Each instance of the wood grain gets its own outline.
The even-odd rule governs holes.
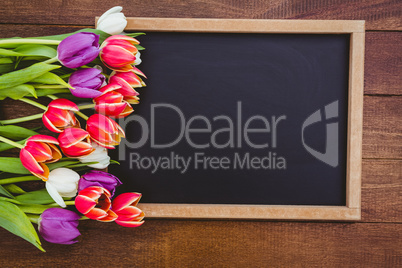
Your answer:
[[[402,51],[401,47],[402,41],[402,32],[371,32],[366,33],[365,78],[365,94],[379,94],[402,95]]]
[[[104,0],[97,1],[95,5],[91,0],[50,1],[34,0],[29,1],[19,0],[14,1],[4,0],[0,9],[1,15],[0,23],[43,24],[88,25],[93,25],[93,18],[100,15],[106,10],[115,5],[123,5],[125,15],[131,17],[154,17],[209,18],[270,19],[343,19],[367,20],[366,30],[402,30],[401,10],[401,1],[395,0],[385,0],[363,1],[350,0],[346,1],[337,0],[333,1],[323,0],[263,0],[259,1],[249,0],[241,1],[191,0],[187,1],[175,0],[147,1],[133,0],[122,0],[114,3]]]
[[[402,160],[363,160],[362,175],[362,221],[367,222],[397,222],[402,223]]]
[[[364,99],[363,133],[363,158],[377,158],[402,159],[402,96],[385,97],[373,96],[366,96]]]
[[[44,243],[47,253],[41,253],[32,246],[0,229],[0,245],[0,266],[5,267],[19,266],[62,267],[89,267],[112,264],[117,267],[315,267],[397,267],[402,265],[402,224],[332,223],[219,221],[187,221],[149,220],[139,228],[131,229],[119,227],[112,223],[90,222],[82,222],[79,227],[82,235],[78,244],[67,246]]]

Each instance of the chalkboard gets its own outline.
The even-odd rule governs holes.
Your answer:
[[[362,79],[362,58],[351,60],[364,52],[355,48],[358,35],[364,33],[364,27],[357,32],[327,32],[323,23],[320,31],[313,27],[310,32],[305,25],[297,32],[297,21],[293,21],[294,30],[256,32],[252,21],[248,21],[251,32],[221,23],[228,20],[206,21],[199,26],[213,25],[210,30],[196,31],[194,24],[201,21],[189,19],[173,25],[171,29],[145,29],[148,35],[138,38],[146,49],[141,55],[142,63],[139,67],[148,76],[146,88],[139,89],[141,102],[134,107],[136,113],[118,121],[125,128],[127,139],[115,150],[110,152],[121,164],[110,166],[110,171],[124,181],[123,191],[136,191],[144,194],[141,201],[146,214],[156,217],[324,219],[354,220],[360,218],[360,185],[361,137],[361,106],[362,86],[352,79]],[[140,19],[129,19],[137,24],[133,29],[142,31]],[[194,28],[185,30],[186,21]],[[174,19],[159,19],[165,21],[178,22]]]

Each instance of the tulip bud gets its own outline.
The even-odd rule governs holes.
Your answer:
[[[137,68],[133,67],[128,71],[124,72],[119,72],[113,71],[109,79],[109,84],[117,84],[121,86],[121,89],[117,89],[116,91],[120,93],[124,96],[136,96],[140,94],[133,88],[143,87],[147,85],[142,81],[142,79],[136,74],[139,74],[144,77],[146,76]]]
[[[137,227],[143,224],[144,213],[140,209],[136,207],[141,197],[141,193],[123,193],[118,196],[114,199],[112,204],[113,210],[119,217],[114,221],[118,224],[125,227]]]
[[[97,186],[102,187],[108,190],[111,194],[113,197],[115,190],[116,187],[121,185],[122,184],[120,180],[115,176],[106,172],[96,170],[92,170],[84,174],[79,181],[78,188],[79,192],[80,191],[91,186]]]
[[[101,187],[95,186],[91,186],[80,191],[78,195],[75,199],[75,205],[78,211],[85,215],[87,217],[91,219],[107,222],[114,221],[118,216],[110,209],[111,205],[110,199],[111,195],[109,191]]]
[[[82,129],[78,128],[69,128],[59,135],[58,139],[60,147],[63,153],[68,157],[72,158],[76,158],[88,155],[92,153],[95,149],[91,145],[90,137],[88,132]]]
[[[96,29],[101,30],[111,35],[115,35],[120,33],[123,32],[124,28],[126,27],[127,23],[126,17],[121,12],[123,8],[119,6],[117,6],[110,9],[103,14],[98,20]]]
[[[80,127],[79,122],[74,115],[74,112],[79,111],[79,110],[76,104],[66,99],[57,99],[50,102],[47,108],[42,117],[43,123],[49,130],[57,133],[61,133],[64,129],[74,127]]]
[[[87,165],[89,166],[88,167],[99,169],[103,169],[107,167],[110,163],[110,158],[108,155],[107,149],[101,146],[94,142],[91,143],[93,149],[95,149],[91,154],[78,158],[78,160],[82,163],[98,162],[99,163]]]
[[[139,41],[131,37],[122,35],[114,35],[109,37],[102,43],[101,48],[100,57],[102,61],[109,69],[123,71],[127,71],[131,69],[136,59],[135,55],[137,54],[138,50],[135,46],[135,44],[139,44]]]
[[[113,120],[103,115],[99,114],[91,115],[87,121],[87,130],[90,135],[91,139],[99,145],[108,149],[115,149],[113,148],[121,142],[121,138],[125,136],[123,129]]]
[[[44,181],[48,180],[49,173],[49,169],[46,165],[46,163],[50,163],[58,161],[62,156],[59,150],[56,146],[59,142],[54,137],[43,135],[34,135],[27,139],[24,148],[21,149],[20,154],[20,159],[22,164],[26,168],[35,176],[42,179]]]
[[[99,36],[93,33],[87,32],[79,32],[65,38],[65,39],[61,41],[57,48],[57,55],[59,61],[65,66],[69,68],[77,68],[85,65],[93,61],[98,55],[100,50],[99,47]]]
[[[69,84],[75,89],[70,89],[71,93],[75,96],[81,98],[94,98],[102,94],[98,90],[102,85],[106,78],[101,74],[101,70],[94,68],[86,68],[75,71],[69,78]]]
[[[114,91],[110,91],[94,99],[95,103],[96,103],[95,108],[96,111],[107,116],[111,116],[117,118],[121,118],[126,116],[130,114],[134,111],[130,104],[128,102],[124,101],[124,99],[123,95],[119,93]]]
[[[78,184],[80,177],[78,173],[70,169],[66,168],[58,168],[53,170],[49,174],[49,178],[45,185],[48,192],[55,202],[62,207],[66,207],[66,206],[62,197],[73,197],[77,194]]]
[[[49,242],[59,244],[72,244],[78,242],[76,239],[79,235],[81,235],[77,228],[79,223],[80,216],[76,213],[65,209],[57,208],[49,208],[44,211],[39,218],[38,223],[38,228],[39,232],[44,239]]]

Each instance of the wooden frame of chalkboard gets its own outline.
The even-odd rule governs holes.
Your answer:
[[[130,17],[125,31],[165,32],[216,33],[251,33],[274,34],[350,34],[349,67],[347,133],[346,186],[346,206],[286,205],[208,204],[175,204],[143,203],[139,205],[148,217],[155,218],[215,218],[238,219],[276,219],[299,220],[361,220],[361,171],[362,149],[362,124],[364,72],[365,21],[325,20],[255,20],[233,19],[187,19],[165,18],[139,18]]]

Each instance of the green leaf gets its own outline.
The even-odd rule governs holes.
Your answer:
[[[0,77],[0,89],[4,89],[21,85],[34,79],[50,71],[62,67],[58,65],[53,65],[40,62],[32,65],[26,68],[8,73],[4,74]]]
[[[27,216],[15,205],[11,203],[4,201],[0,201],[0,226],[12,233],[22,238],[31,243],[39,249],[44,252],[46,251],[42,247],[38,236],[33,226]]]
[[[0,58],[0,64],[8,64],[13,63],[12,59],[8,58],[9,57],[3,57],[5,58]]]
[[[23,189],[18,186],[14,184],[7,184],[9,185],[4,185],[3,188],[7,190],[9,192],[13,194],[22,194],[26,193]]]
[[[140,32],[136,33],[127,33],[124,35],[135,38],[136,37],[142,35],[146,35],[146,33]]]
[[[3,151],[9,150],[10,149],[15,148],[14,146],[6,143],[0,142],[0,152]],[[23,139],[25,140],[15,141],[19,144],[23,145],[27,139]]]
[[[62,85],[69,88],[73,88],[72,87],[57,75],[53,73],[49,72],[48,72],[30,81],[32,83],[38,83],[52,85],[56,84],[57,85]]]
[[[38,88],[40,89],[36,89],[36,95],[39,97],[41,97],[49,95],[53,95],[57,94],[66,93],[71,94],[69,89],[60,89],[53,88],[55,89],[49,88],[44,89]]]
[[[14,196],[9,193],[5,188],[0,185],[0,194],[1,194],[10,198],[14,199]]]
[[[53,58],[57,56],[57,52],[56,48],[49,46],[43,45],[39,45],[30,44],[26,45],[22,45],[13,50],[21,56],[41,56],[49,58]]]
[[[42,204],[42,205],[46,204],[50,204],[54,203],[54,201],[48,193],[46,189],[40,189],[42,190],[33,191],[17,196],[14,198],[18,201],[25,204]]]
[[[15,69],[14,67],[14,63],[10,63],[8,64],[0,64],[0,74],[2,74],[10,72],[14,70]]]
[[[34,131],[22,127],[11,125],[7,125],[9,126],[0,126],[0,136],[1,136],[12,139],[23,139],[31,137],[29,136],[37,135],[38,133]]]
[[[145,48],[140,45],[135,44],[135,47],[139,50],[145,50]]]
[[[77,164],[81,162],[77,161],[58,161],[60,162],[53,163],[46,165],[48,166],[50,171],[57,168],[64,167],[71,165]]]
[[[25,96],[30,95],[35,97],[36,99],[37,95],[35,89],[32,85],[26,84],[23,84],[8,88],[0,89],[0,100],[3,100],[8,97],[12,99],[17,100]]]
[[[3,56],[23,56],[22,54],[15,52],[12,50],[11,50],[0,48],[0,55]]]
[[[18,174],[31,174],[22,164],[19,158],[9,157],[0,157],[0,171],[1,171]]]
[[[25,204],[23,205],[16,205],[25,213],[38,214],[42,214],[46,209],[50,208],[50,207],[46,205],[32,204],[34,205]]]
[[[89,28],[84,28],[86,29],[82,29],[75,32],[65,34],[49,36],[37,37],[33,37],[36,39],[56,40],[62,40],[69,36],[79,32],[91,32],[100,35],[99,42],[100,45],[107,37],[112,36],[100,30]]]

